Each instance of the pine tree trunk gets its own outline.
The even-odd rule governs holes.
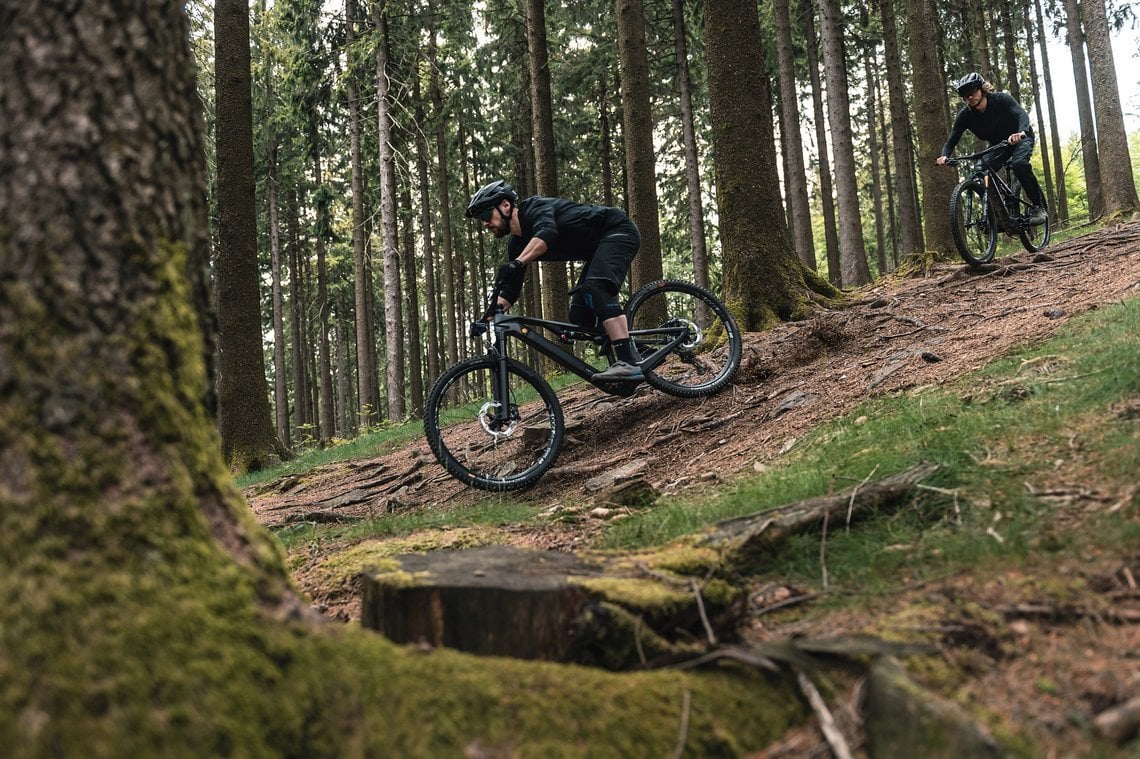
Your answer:
[[[868,148],[871,164],[871,186],[877,246],[878,269],[880,277],[888,271],[888,263],[886,253],[887,248],[885,222],[887,216],[883,207],[883,185],[887,183],[880,167],[878,132],[879,121],[877,100],[883,90],[876,88],[870,88],[866,99]],[[874,71],[877,64],[874,47],[868,43],[864,49],[863,62],[867,81],[874,81]]]
[[[834,190],[828,147],[828,131],[825,114],[818,52],[818,42],[814,22],[815,11],[811,0],[800,0],[799,13],[804,25],[805,47],[812,90],[817,155],[819,164],[819,184],[829,282],[838,285],[841,279],[840,253],[835,211]]]
[[[673,0],[672,9],[677,80],[682,126],[689,221],[690,240],[692,247],[693,278],[696,283],[704,288],[709,288],[709,266],[706,239],[698,150],[695,132],[691,77],[688,59],[688,36],[683,0]],[[706,317],[704,305],[699,303],[697,315],[700,322]]]
[[[360,97],[360,90],[355,70],[350,69],[346,74],[346,96],[349,113],[350,154],[352,199],[351,206],[354,283],[357,383],[359,403],[358,410],[359,423],[366,427],[374,425],[380,420],[379,393],[376,371],[377,365],[372,325],[373,300],[370,286],[369,263],[366,248],[365,181],[362,163]],[[346,0],[346,44],[350,49],[356,42],[357,7],[356,0]]]
[[[891,143],[895,169],[893,173],[897,190],[897,201],[900,243],[903,256],[923,250],[924,244],[918,200],[912,124],[904,86],[898,39],[894,0],[878,0],[883,31],[887,89],[890,101]]]
[[[532,126],[537,194],[555,198],[559,193],[558,184],[550,74],[548,58],[545,13],[545,0],[526,0],[527,15],[526,20],[532,113]],[[567,268],[565,262],[540,261],[542,283],[543,313],[554,319],[565,318],[569,310]]]
[[[1052,169],[1050,162],[1050,143],[1045,125],[1044,116],[1045,110],[1038,81],[1035,51],[1033,41],[1034,36],[1032,22],[1027,13],[1025,20],[1026,46],[1029,65],[1029,80],[1037,123],[1036,132],[1037,138],[1041,151],[1043,171],[1043,189],[1049,209],[1055,219],[1057,208]]]
[[[298,217],[299,203],[296,190],[290,187],[287,193],[287,224],[289,240],[288,252],[290,291],[289,305],[290,313],[293,393],[295,410],[295,421],[293,431],[295,442],[302,442],[306,434],[312,434],[311,426],[313,422],[307,369],[308,341],[307,321],[305,317],[307,310],[302,284],[304,277],[300,247],[300,238]]]
[[[403,241],[403,291],[404,299],[403,310],[406,315],[407,335],[408,382],[409,404],[406,410],[409,418],[421,418],[425,394],[423,374],[421,327],[419,304],[417,267],[416,262],[415,229],[410,217],[413,209],[411,194],[406,183],[401,190],[401,208],[406,209],[406,222],[402,225]],[[417,167],[413,165],[408,165],[408,176],[412,175]]]
[[[1081,26],[1078,0],[1064,0],[1068,41],[1072,63],[1077,102],[1085,180],[1090,220],[1099,220],[1105,213],[1101,172],[1095,125],[1088,83],[1088,75],[1084,50],[1084,34]]]
[[[933,0],[907,0],[907,22],[913,79],[915,130],[918,140],[918,161],[922,192],[926,250],[937,256],[950,256],[954,251],[947,211],[950,195],[957,181],[957,173],[935,165],[934,161],[941,151],[950,122],[943,62],[939,56],[942,34]]]
[[[631,267],[631,286],[634,291],[647,282],[661,278],[662,270],[656,176],[656,157],[653,142],[653,126],[645,29],[645,18],[642,0],[617,0],[616,13],[623,114],[623,136],[625,144],[625,164],[629,189],[628,200],[630,216],[641,232],[641,245]]]
[[[1023,103],[1020,81],[1018,74],[1015,50],[1015,39],[1010,9],[1008,0],[999,0],[998,6],[1000,26],[1002,33],[1002,45],[1004,69],[1007,84],[1006,89],[1019,103]]]
[[[780,117],[782,144],[788,166],[787,179],[785,183],[790,220],[790,227],[794,246],[801,263],[812,270],[816,269],[814,241],[812,235],[811,216],[801,135],[801,122],[795,73],[795,58],[790,21],[789,0],[773,0],[772,4],[780,85],[779,95],[781,106]]]
[[[216,124],[218,207],[218,242],[214,263],[219,335],[218,378],[219,422],[224,458],[235,472],[260,469],[269,464],[276,448],[266,380],[261,325],[253,155],[249,26],[249,4],[232,0],[215,0]]]
[[[415,132],[417,174],[419,190],[420,230],[424,269],[424,288],[427,334],[427,344],[424,348],[428,381],[432,382],[441,374],[440,359],[442,352],[439,330],[440,320],[435,270],[436,252],[433,239],[433,218],[431,208],[429,169],[430,157],[425,131],[418,128]],[[415,76],[413,95],[416,123],[425,124],[419,76]]]
[[[839,226],[841,285],[845,287],[857,286],[871,282],[864,242],[854,152],[843,28],[844,22],[838,0],[819,0],[822,45],[828,94],[827,101],[835,172]]]
[[[376,24],[378,32],[376,44],[377,93],[379,130],[378,135],[380,167],[380,208],[383,268],[386,362],[387,377],[386,386],[387,414],[389,419],[400,422],[405,416],[404,399],[403,322],[401,310],[402,302],[396,212],[396,182],[394,149],[392,143],[392,124],[388,62],[389,40],[385,2],[381,0],[376,6]]]
[[[1063,223],[1067,222],[1069,217],[1065,170],[1056,112],[1056,107],[1045,37],[1046,33],[1040,0],[1034,0],[1039,43],[1044,81],[1045,102],[1048,106],[1050,131],[1049,138],[1051,142],[1054,167],[1054,175],[1056,179],[1056,205],[1054,209],[1058,219]]]
[[[432,104],[435,127],[436,166],[437,171],[436,180],[439,196],[440,231],[439,246],[443,253],[442,260],[442,315],[447,361],[449,365],[458,361],[459,353],[457,325],[462,316],[456,312],[455,295],[461,282],[457,280],[457,265],[453,245],[450,216],[451,206],[449,189],[450,175],[448,156],[448,143],[444,121],[446,117],[438,70],[438,42],[433,32],[429,41],[429,93]]]
[[[710,105],[724,274],[724,298],[742,330],[759,330],[780,321],[803,316],[811,309],[806,298],[808,285],[831,297],[838,293],[798,261],[785,223],[771,119],[771,91],[764,69],[758,14],[755,3],[744,1],[705,3],[704,16]]]
[[[275,135],[271,134],[268,161],[267,196],[269,236],[271,253],[271,274],[274,345],[273,357],[274,371],[274,396],[276,431],[278,443],[285,448],[290,440],[286,351],[284,323],[284,298],[281,273],[283,265],[281,250],[278,202],[278,151]]]
[[[1129,152],[1128,139],[1124,124],[1119,91],[1104,2],[1100,0],[1083,0],[1080,5],[1081,18],[1086,34],[1097,135],[1098,156],[1103,186],[1104,214],[1110,218],[1125,218],[1140,207]]]

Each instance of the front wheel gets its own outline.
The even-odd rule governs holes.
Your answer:
[[[626,310],[634,342],[643,359],[650,358],[654,352],[680,337],[681,341],[658,365],[644,371],[647,383],[662,392],[681,397],[698,397],[712,394],[727,385],[740,367],[742,351],[742,336],[726,307],[710,292],[692,283],[669,280],[659,280],[647,284],[634,294]]]
[[[971,266],[979,266],[993,259],[996,250],[998,237],[996,221],[985,203],[985,186],[978,180],[970,178],[959,183],[952,193],[949,210],[952,235],[956,246],[963,260]]]
[[[564,433],[563,412],[553,389],[537,372],[512,359],[508,359],[508,399],[504,410],[491,392],[499,369],[499,360],[491,355],[460,361],[444,372],[433,385],[425,405],[424,428],[429,445],[439,462],[457,479],[476,488],[494,491],[504,491],[525,488],[535,483],[555,461]]]

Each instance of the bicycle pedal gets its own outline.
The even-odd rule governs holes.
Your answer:
[[[641,385],[641,382],[622,381],[607,381],[595,383],[596,386],[605,393],[621,397],[629,397],[635,394]]]

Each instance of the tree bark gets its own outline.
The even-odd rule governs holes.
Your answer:
[[[1103,190],[1104,214],[1111,219],[1125,219],[1140,206],[1130,156],[1106,14],[1103,0],[1084,0],[1080,4],[1081,19],[1086,33],[1092,92],[1095,109],[1098,154]]]
[[[1094,118],[1088,83],[1088,74],[1084,49],[1085,40],[1081,24],[1078,0],[1064,0],[1068,41],[1072,63],[1081,135],[1082,154],[1084,161],[1084,170],[1090,220],[1099,220],[1105,211],[1101,171]]]
[[[743,330],[758,330],[809,312],[808,288],[832,297],[837,292],[800,263],[791,244],[780,192],[771,116],[771,92],[764,71],[757,6],[747,0],[704,4],[704,12],[710,105],[724,274],[724,300]]]
[[[380,420],[379,389],[376,372],[377,360],[372,324],[373,304],[370,265],[366,242],[367,221],[365,215],[365,181],[362,160],[361,137],[360,90],[356,71],[350,65],[346,75],[346,97],[349,113],[350,156],[352,197],[351,208],[355,314],[356,372],[358,395],[358,423],[366,427],[374,425]],[[346,0],[346,44],[350,50],[356,42],[357,6],[356,0]]]
[[[898,39],[894,0],[878,0],[883,33],[887,89],[890,106],[891,143],[895,170],[893,174],[895,183],[898,213],[901,254],[908,255],[921,251],[924,245],[916,179],[917,172],[914,163],[914,145],[912,124],[904,86]]]
[[[789,0],[772,0],[778,68],[782,144],[788,166],[787,179],[785,183],[790,220],[790,228],[794,246],[801,263],[812,270],[816,270],[815,251],[811,223],[811,216],[801,135],[801,120],[795,72],[795,51],[792,39]]]
[[[625,163],[629,192],[627,197],[630,217],[638,227],[641,235],[641,245],[631,267],[631,287],[634,292],[646,283],[662,277],[662,266],[656,183],[656,157],[653,142],[653,126],[645,29],[645,18],[642,0],[616,0],[616,13],[623,113],[623,136],[625,144]]]
[[[1042,13],[1040,0],[1034,0],[1044,83],[1045,101],[1048,105],[1050,130],[1049,139],[1051,139],[1054,170],[1056,181],[1056,205],[1054,209],[1059,220],[1063,223],[1068,221],[1069,215],[1064,163],[1062,153],[1050,67],[1045,39],[1046,30]],[[1041,137],[1045,139],[1044,132]]]
[[[672,10],[678,91],[682,125],[690,235],[694,281],[702,287],[709,289],[709,265],[707,249],[698,150],[694,124],[694,115],[690,69],[688,59],[688,35],[683,0],[672,0]],[[707,323],[707,310],[702,302],[697,308],[698,323]]]
[[[269,404],[262,343],[253,158],[249,17],[248,3],[231,0],[215,0],[216,126],[218,205],[218,240],[214,266],[218,321],[218,369],[219,426],[225,459],[235,472],[255,471],[268,465],[277,448]]]
[[[827,101],[830,130],[833,138],[832,147],[835,172],[839,226],[841,285],[847,287],[859,286],[871,282],[864,241],[854,151],[843,27],[844,21],[838,0],[818,0],[821,22],[821,35],[828,93]]]
[[[532,111],[532,124],[537,194],[551,197],[559,196],[558,189],[551,82],[547,45],[545,13],[545,0],[527,0],[527,31]],[[565,262],[542,261],[540,267],[542,284],[543,312],[551,318],[560,319],[569,316],[567,266]]]
[[[942,36],[936,9],[932,0],[907,0],[907,21],[913,80],[915,127],[918,138],[918,163],[922,190],[925,237],[927,251],[939,257],[947,257],[953,254],[954,248],[947,209],[950,195],[958,178],[954,172],[935,165],[934,161],[940,153],[951,121],[946,94],[943,62],[940,57]]]
[[[226,471],[213,415],[208,225],[202,123],[184,4],[170,0],[33,0],[0,9],[0,70],[21,75],[0,77],[0,507],[0,729],[10,750],[26,756],[461,756],[466,753],[607,754],[618,744],[657,757],[677,747],[677,694],[691,693],[695,708],[680,747],[693,756],[734,747],[756,751],[802,720],[802,712],[768,679],[690,672],[626,674],[413,651],[350,627],[325,625],[292,588],[278,541],[255,522]],[[418,719],[443,707],[447,720]]]
[[[381,216],[386,359],[386,393],[388,418],[400,422],[405,418],[402,302],[396,212],[395,152],[392,143],[392,117],[391,113],[388,51],[389,41],[386,0],[378,0],[375,9],[378,37],[376,43],[377,93],[379,129],[378,136],[380,156],[380,212]]]
[[[828,280],[837,286],[841,280],[840,253],[835,211],[834,188],[828,146],[828,132],[824,108],[823,93],[818,55],[818,41],[814,23],[814,8],[811,0],[799,0],[799,14],[804,23],[805,47],[812,93],[817,155],[819,164],[819,185],[828,271]]]

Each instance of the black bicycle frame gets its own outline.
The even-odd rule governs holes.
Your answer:
[[[1007,199],[1015,197],[1012,189],[1003,179],[998,170],[987,167],[974,176],[980,176],[987,189],[986,198],[986,204],[992,206],[995,215],[1003,231],[1014,236],[1024,230],[1024,225],[1021,220],[1011,217],[1007,204]]]
[[[494,392],[498,408],[498,420],[507,420],[509,413],[509,373],[507,369],[508,352],[506,345],[507,339],[512,337],[535,349],[578,376],[597,386],[592,378],[599,370],[545,337],[540,330],[546,329],[556,333],[572,335],[574,339],[586,339],[596,337],[574,324],[523,316],[512,316],[501,312],[493,314],[490,329],[491,348],[489,353],[493,354],[499,364]],[[658,336],[664,333],[672,335],[671,339],[640,362],[640,366],[646,370],[651,370],[662,363],[669,354],[688,337],[689,331],[683,324],[675,327],[661,327],[650,330],[630,330],[630,336],[636,340],[638,335],[652,334]]]
[[[1023,231],[1026,225],[1021,219],[1012,217],[1006,204],[1009,199],[1017,198],[1014,190],[1002,177],[999,169],[992,168],[984,159],[988,154],[1004,149],[1010,145],[1006,140],[980,152],[953,159],[953,164],[969,161],[973,163],[972,177],[982,182],[986,190],[983,212],[993,209],[994,215],[1005,234],[1016,235]]]

